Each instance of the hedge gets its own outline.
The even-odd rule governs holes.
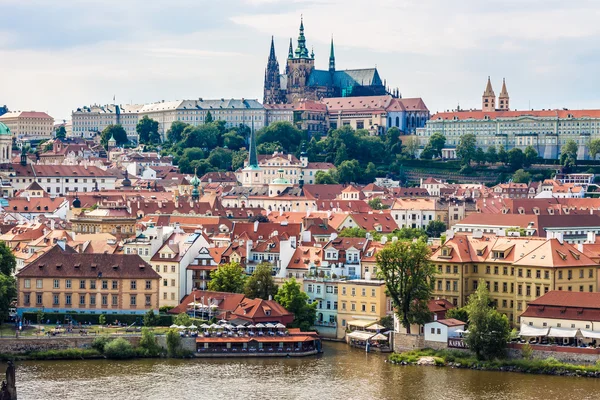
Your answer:
[[[99,324],[99,315],[105,315],[106,324],[112,324],[115,320],[130,325],[137,322],[139,325],[143,325],[143,314],[133,315],[135,314],[111,314],[67,313],[63,313],[45,312],[43,318],[44,322],[50,320],[51,325],[58,321],[63,324],[68,321],[72,320],[76,323],[86,323]],[[174,316],[161,314],[157,316],[156,326],[168,326],[172,325]],[[23,312],[23,318],[37,323],[37,312]]]

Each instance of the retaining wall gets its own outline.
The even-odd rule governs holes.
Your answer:
[[[0,353],[5,354],[17,354],[35,351],[62,350],[73,348],[90,348],[95,337],[76,337],[40,338],[0,339]],[[140,340],[140,336],[114,336],[117,337],[122,337],[130,342],[133,346],[137,346]]]
[[[600,358],[600,349],[594,349],[558,346],[550,346],[530,345],[532,349],[532,358],[544,359],[550,357],[552,357],[562,362],[578,364],[595,364]],[[512,343],[508,345],[507,354],[509,358],[522,358],[522,344]]]

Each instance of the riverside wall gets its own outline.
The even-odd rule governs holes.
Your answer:
[[[88,337],[68,337],[36,338],[22,338],[0,339],[0,354],[23,354],[31,352],[54,350],[64,350],[72,348],[79,348],[81,349],[90,348],[95,336]],[[129,341],[133,346],[137,346],[140,340],[140,336],[127,336],[119,336]]]
[[[562,362],[576,364],[595,364],[600,358],[600,349],[594,349],[570,347],[558,346],[530,345],[532,349],[532,358],[543,359],[552,357]],[[512,343],[508,345],[507,354],[509,358],[517,359],[522,358],[522,344]]]

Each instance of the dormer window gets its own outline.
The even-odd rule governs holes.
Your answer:
[[[504,259],[505,257],[505,252],[503,251],[493,251],[493,258],[500,259]]]

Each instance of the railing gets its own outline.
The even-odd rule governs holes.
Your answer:
[[[315,321],[314,326],[332,327],[336,327],[337,326],[336,322],[319,321]]]

